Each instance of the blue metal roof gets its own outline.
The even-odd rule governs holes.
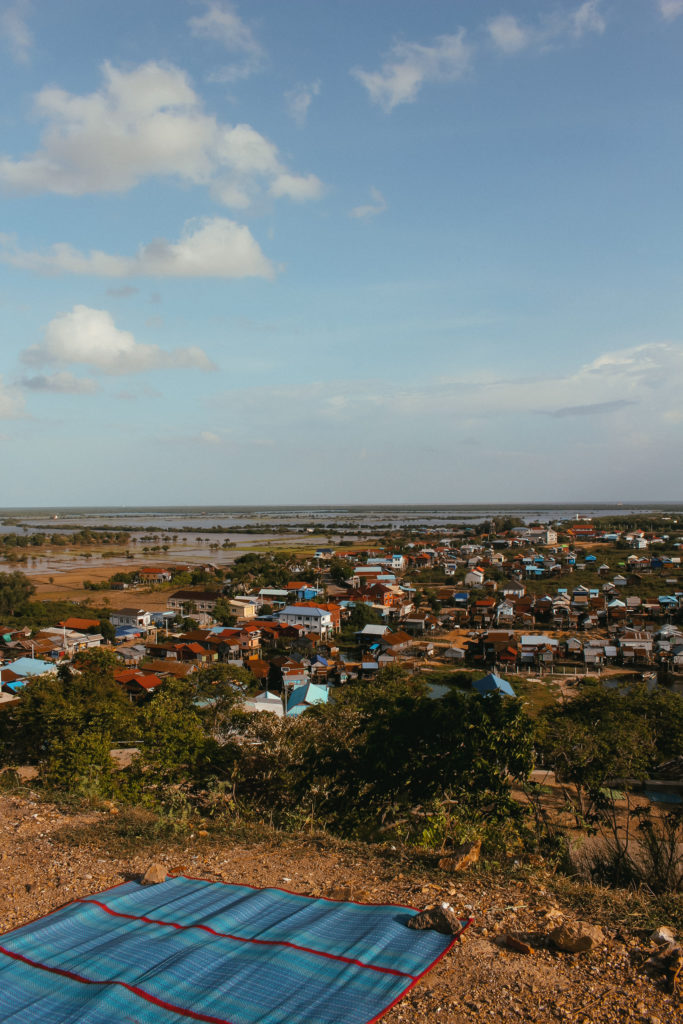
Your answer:
[[[22,657],[11,663],[3,666],[18,675],[25,676],[35,676],[47,672],[56,672],[57,668],[53,663],[29,657]]]
[[[484,677],[472,683],[472,687],[482,695],[494,692],[500,692],[508,696],[517,697],[510,684],[500,677],[493,673],[489,673]]]

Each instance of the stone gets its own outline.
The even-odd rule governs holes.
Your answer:
[[[441,905],[430,909],[424,910],[408,920],[408,927],[419,930],[433,929],[443,934],[458,935],[462,932],[463,926],[461,921],[453,910],[447,905]]]
[[[663,946],[675,941],[675,937],[670,928],[663,926],[658,928],[650,935],[650,941],[654,943],[658,946]]]
[[[533,955],[534,951],[532,947],[526,942],[511,933],[507,933],[505,936],[505,946],[511,950],[526,955]]]
[[[462,871],[478,861],[480,857],[481,847],[481,841],[477,841],[463,844],[455,849],[450,855],[442,857],[438,862],[438,867],[443,870],[453,872]]]
[[[328,893],[328,898],[337,901],[343,901],[345,902],[352,901],[354,897],[354,892],[351,886],[347,885],[338,885],[331,888]]]
[[[588,951],[603,943],[605,938],[602,930],[599,926],[580,921],[578,922],[565,922],[557,926],[550,934],[550,940],[555,947],[564,952],[574,953]]]
[[[160,863],[156,862],[150,865],[141,880],[142,884],[147,885],[157,884],[165,882],[167,877],[166,869]]]

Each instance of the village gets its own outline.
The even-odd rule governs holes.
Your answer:
[[[21,623],[3,626],[0,636],[0,707],[20,700],[23,687],[35,676],[56,671],[83,651],[104,646],[115,652],[120,665],[114,676],[133,702],[149,701],[172,678],[184,678],[217,664],[241,670],[234,683],[243,691],[246,710],[298,717],[310,706],[333,699],[335,688],[359,679],[370,684],[378,672],[393,666],[431,680],[434,694],[449,684],[525,697],[531,680],[545,700],[570,698],[572,684],[589,676],[680,688],[683,681],[683,605],[682,538],[675,518],[613,530],[579,516],[563,523],[495,527],[492,523],[441,531],[429,528],[365,542],[293,552],[251,554],[223,563],[149,565],[110,576],[111,591],[125,592],[123,607],[96,609],[84,590],[83,612],[35,629]]]

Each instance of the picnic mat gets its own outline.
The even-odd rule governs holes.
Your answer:
[[[131,881],[91,897],[80,899],[32,923],[0,936],[0,1023],[9,1024],[186,1024],[190,1020],[222,1024],[368,1024],[385,1014],[458,940],[438,932],[410,930],[405,924],[416,911],[396,905],[370,905],[308,897],[273,888],[261,889],[176,876],[149,887]]]

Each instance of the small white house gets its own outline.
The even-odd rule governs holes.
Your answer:
[[[123,608],[110,612],[110,620],[113,627],[121,627],[146,628],[152,624],[152,617],[151,613],[142,609],[127,608]]]

